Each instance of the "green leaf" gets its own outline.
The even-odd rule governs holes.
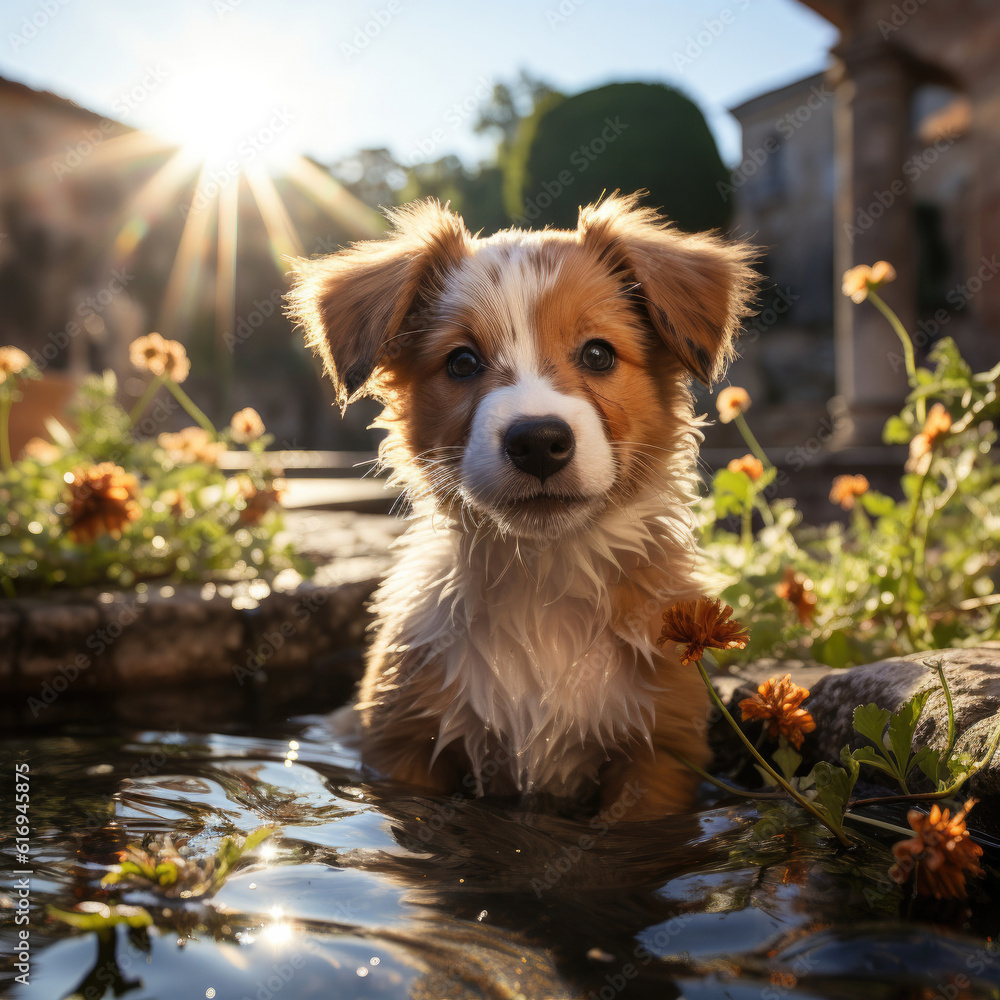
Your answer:
[[[876,491],[870,490],[859,498],[862,505],[867,513],[874,518],[886,517],[894,513],[897,503],[890,497]]]
[[[852,757],[859,764],[866,764],[876,768],[890,775],[898,780],[899,776],[898,772],[893,762],[877,752],[874,747],[861,747],[852,752]]]
[[[790,780],[794,775],[802,761],[803,757],[790,746],[786,744],[773,752],[772,757],[785,779]]]
[[[833,631],[825,638],[814,644],[812,654],[817,661],[837,669],[845,668],[854,662],[854,651],[849,637],[844,629],[838,629]]]
[[[928,359],[935,367],[934,375],[939,381],[956,381],[968,384],[971,380],[972,372],[970,367],[963,357],[953,338],[945,337],[938,341],[928,355]]]
[[[713,478],[713,490],[716,514],[720,519],[733,514],[739,514],[752,503],[754,494],[754,483],[744,472],[733,472],[727,469],[720,469]]]
[[[882,437],[884,443],[888,445],[897,444],[908,444],[913,435],[913,431],[910,425],[908,424],[899,416],[894,415],[889,418],[884,427]]]
[[[964,752],[955,754],[946,762],[946,766],[953,780],[957,780],[960,777],[966,776],[973,769],[975,762],[970,754]]]
[[[853,729],[870,740],[881,748],[883,734],[890,717],[890,712],[877,706],[873,703],[857,707],[853,714]]]
[[[250,852],[265,840],[275,834],[278,828],[271,826],[265,826],[253,831],[246,836],[241,849],[241,854],[245,854]]]
[[[900,775],[905,778],[910,769],[909,759],[910,759],[913,735],[922,712],[930,693],[929,689],[916,694],[899,712],[891,715],[888,726],[888,734],[892,753],[895,759]]]
[[[845,769],[823,761],[816,764],[812,772],[814,779],[817,798],[827,819],[839,830],[843,830],[843,817],[857,776]]]
[[[913,757],[908,768],[917,767],[932,782],[938,783],[941,765],[940,752],[929,747],[922,747]]]
[[[78,904],[74,909],[65,909],[52,904],[47,907],[48,914],[54,918],[84,931],[101,931],[123,923],[132,928],[150,927],[153,923],[153,918],[145,908],[121,904],[108,904],[95,901],[88,901]]]

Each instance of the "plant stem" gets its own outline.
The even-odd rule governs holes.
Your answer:
[[[950,798],[957,793],[966,782],[989,764],[995,754],[1000,743],[1000,723],[998,723],[993,732],[984,757],[946,788],[932,793],[917,793],[902,795],[880,796],[863,799],[851,800],[848,804],[848,808],[860,805],[881,804],[910,801],[925,801]]]
[[[702,664],[702,660],[698,659],[696,666],[715,706],[720,710],[727,722],[750,752],[755,760],[775,782],[781,788],[801,807],[811,814],[821,823],[830,830],[843,846],[851,847],[851,841],[842,830],[837,830],[821,812],[795,789],[776,771],[772,768],[757,750],[728,710],[715,690]]]
[[[901,580],[901,591],[900,595],[903,605],[904,627],[911,646],[916,646],[907,606],[910,589],[916,583],[916,573],[917,561],[914,543],[914,532],[921,502],[930,471],[930,465],[922,475],[911,503],[903,538],[903,546],[909,556],[907,566]]]
[[[786,796],[784,792],[754,792],[731,785],[717,778],[693,763],[676,751],[667,749],[669,753],[685,766],[705,780],[726,792],[733,795],[750,799],[782,799]]]
[[[948,713],[948,723],[947,744],[942,759],[945,763],[950,758],[953,751],[956,737],[953,703],[950,691],[941,661],[939,660],[933,664],[939,678],[946,702]]]
[[[145,392],[133,408],[129,414],[129,429],[131,430],[146,408],[149,404],[164,381],[164,376],[160,375],[154,377],[147,387]]]
[[[903,828],[899,826],[868,817],[863,816],[847,811],[844,816],[845,820],[852,820],[863,823],[893,832],[909,837],[913,837],[913,830]]]
[[[873,289],[869,288],[868,295],[869,300],[875,305],[888,321],[901,342],[909,385],[913,388],[917,388],[917,382],[914,351],[911,338],[896,314]],[[925,399],[921,397],[916,400],[916,416],[921,425],[926,421]]]
[[[735,417],[735,422],[744,440],[756,458],[760,460],[765,469],[769,469],[773,467],[762,448],[750,429],[742,413],[738,412]]]
[[[168,378],[163,382],[188,414],[208,433],[214,438],[217,437],[216,429],[208,418],[203,412],[190,398],[186,392],[174,381]]]
[[[9,391],[4,393],[0,399],[0,464],[5,472],[12,468],[12,461],[9,434],[9,416],[13,401],[13,394]]]

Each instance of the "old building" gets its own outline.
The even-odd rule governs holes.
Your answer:
[[[993,365],[1000,353],[1000,209],[1000,4],[985,0],[803,0],[842,32],[827,79],[834,93],[835,175],[835,268],[838,273],[853,265],[885,259],[895,264],[899,278],[884,294],[924,351],[941,335],[954,336],[974,365]],[[834,300],[838,390],[845,396],[855,421],[854,438],[871,439],[886,412],[896,406],[902,386],[898,344],[878,313],[837,296]]]

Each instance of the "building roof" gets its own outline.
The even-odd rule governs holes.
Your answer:
[[[737,119],[741,120],[781,103],[823,83],[825,79],[825,70],[755,97],[728,109]]]
[[[18,96],[61,111],[76,115],[89,121],[98,120],[115,121],[113,119],[81,106],[69,99],[45,90],[38,90],[30,87],[25,84],[0,76],[0,98],[6,95]],[[131,130],[130,126],[117,122],[123,130]]]

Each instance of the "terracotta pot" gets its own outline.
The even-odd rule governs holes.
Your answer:
[[[19,389],[23,398],[13,405],[10,415],[11,454],[16,458],[20,455],[26,442],[36,436],[49,440],[45,425],[46,418],[54,417],[62,423],[66,423],[66,408],[81,381],[77,375],[49,374],[36,381],[26,380],[20,382]]]

